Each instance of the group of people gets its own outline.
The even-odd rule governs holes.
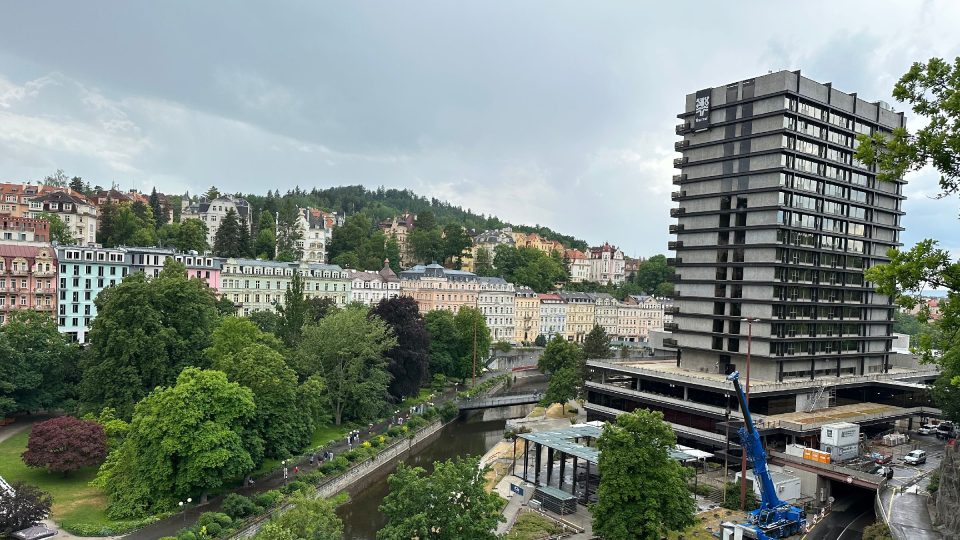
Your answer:
[[[349,433],[346,438],[346,441],[349,448],[352,448],[353,445],[360,442],[360,430],[354,430]]]
[[[319,464],[333,459],[334,455],[332,451],[324,449],[321,456],[318,457],[317,451],[310,455],[309,462],[311,466],[315,463],[315,461]]]

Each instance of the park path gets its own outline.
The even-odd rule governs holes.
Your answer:
[[[27,429],[31,428],[34,423],[47,419],[49,416],[30,416],[26,417],[21,417],[14,423],[6,426],[0,427],[0,443],[18,434]]]
[[[190,508],[123,536],[124,540],[153,540],[165,536],[175,536],[177,531],[196,522],[201,513],[220,511],[224,494],[211,498],[203,505],[193,504]],[[258,479],[253,486],[245,486],[229,491],[249,497],[273,489],[279,489],[286,483],[281,469],[277,469]],[[360,440],[359,444],[383,433],[391,426],[390,421],[383,421],[359,430]],[[301,473],[311,472],[320,466],[320,462],[316,461],[312,466],[309,462],[309,455],[298,461],[290,460],[288,467],[289,477],[286,481],[292,481],[297,479],[293,473],[294,467],[299,467]],[[325,450],[332,451],[336,457],[349,450],[345,437],[316,449],[319,455]],[[457,391],[449,389],[442,394],[433,398],[437,404],[455,397]],[[410,415],[410,410],[400,410],[398,415],[407,419]]]

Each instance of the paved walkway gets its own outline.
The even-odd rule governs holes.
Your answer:
[[[0,427],[0,443],[1,443],[10,438],[27,429],[31,428],[34,423],[48,419],[50,416],[27,416],[25,417],[18,417],[16,422],[6,426]]]
[[[165,536],[175,536],[177,531],[194,523],[198,520],[201,513],[220,511],[224,494],[209,499],[207,503],[202,505],[194,504],[183,512],[157,522],[124,536],[125,540],[153,540]],[[231,491],[249,497],[273,489],[280,489],[285,483],[281,469],[277,469],[256,480],[254,486],[245,486]],[[303,473],[314,471],[321,464],[318,460],[311,467],[308,456],[297,462],[288,459],[289,482],[297,479],[292,470],[298,466]],[[387,431],[390,426],[389,421],[374,424],[372,429],[368,427],[360,430],[360,444]],[[332,451],[336,457],[349,450],[345,437],[317,449],[319,455],[325,450]],[[452,399],[457,391],[451,389],[435,399],[436,403]],[[400,410],[400,416],[409,417],[409,410]]]
[[[927,496],[912,492],[900,493],[894,493],[895,490],[884,490],[880,496],[881,505],[892,534],[897,540],[940,540],[944,538],[934,525],[929,512]]]

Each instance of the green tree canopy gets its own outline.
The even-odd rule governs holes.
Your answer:
[[[538,369],[542,372],[550,374],[550,381],[543,400],[544,403],[564,403],[576,397],[582,387],[585,367],[583,350],[576,344],[568,341],[558,334],[547,344],[544,352],[538,360]]]
[[[80,350],[76,345],[70,343],[58,331],[55,320],[47,314],[26,310],[17,310],[9,314],[6,324],[0,327],[0,409],[0,417],[14,411],[34,411],[64,408],[71,408],[74,403],[77,379],[77,366]]]
[[[612,353],[610,347],[610,338],[601,326],[595,325],[585,338],[583,346],[583,354],[586,359],[602,359],[611,357]]]
[[[672,285],[669,281],[670,277],[674,274],[674,270],[667,263],[665,255],[655,255],[639,263],[638,268],[633,280],[639,286],[643,293],[652,295],[658,293],[658,288],[665,283],[672,289]]]
[[[960,189],[960,100],[960,56],[951,63],[939,58],[931,58],[927,63],[917,62],[899,79],[893,90],[894,97],[907,103],[915,113],[930,120],[925,126],[912,134],[904,128],[896,128],[890,135],[878,131],[869,137],[860,134],[857,139],[859,144],[855,157],[870,166],[876,166],[878,181],[900,181],[907,172],[918,170],[930,165],[940,174],[941,197],[957,194]],[[916,306],[925,290],[934,287],[946,292],[946,297],[940,300],[940,319],[934,323],[934,331],[919,336],[917,347],[924,361],[938,363],[942,373],[935,382],[931,393],[937,403],[952,420],[960,421],[960,297],[960,263],[953,261],[948,251],[938,248],[937,240],[925,239],[906,252],[892,248],[888,253],[891,263],[872,267],[865,272],[866,280],[876,283],[878,292],[892,296],[903,306]],[[925,319],[925,313],[921,309],[921,320]]]
[[[294,272],[291,282],[284,295],[284,304],[276,306],[279,316],[277,334],[288,347],[293,347],[299,340],[303,327],[306,322],[310,306],[304,295],[304,281],[298,270]]]
[[[177,378],[174,387],[159,387],[136,405],[129,432],[120,447],[112,451],[98,473],[95,484],[106,491],[108,499],[108,515],[115,519],[138,517],[149,513],[173,508],[177,501],[190,496],[195,497],[220,487],[229,479],[242,477],[255,467],[244,440],[246,426],[255,411],[253,391],[229,380],[221,371],[186,368]]]
[[[454,367],[460,355],[460,346],[453,314],[446,310],[435,310],[427,313],[424,317],[425,324],[430,337],[430,344],[429,348],[430,354],[430,373],[453,377],[455,372]]]
[[[283,345],[276,336],[269,332],[261,330],[253,321],[248,318],[229,316],[221,319],[215,330],[211,334],[210,346],[203,353],[211,366],[231,361],[230,359],[248,347],[255,345],[264,345],[282,354],[284,350]]]
[[[408,540],[413,538],[436,540],[493,540],[497,538],[495,531],[498,522],[504,519],[500,513],[505,502],[495,493],[488,493],[485,489],[485,469],[480,469],[478,458],[459,459],[436,463],[434,472],[428,476],[424,469],[400,464],[388,481],[390,491],[380,508],[387,518],[388,524],[377,533],[377,540]]]
[[[568,278],[567,271],[560,254],[556,252],[549,254],[534,248],[526,247],[517,248],[512,246],[502,245],[496,247],[493,263],[498,274],[508,281],[515,284],[529,287],[540,293],[551,291],[555,289],[557,284],[566,282]]]
[[[274,259],[276,244],[276,233],[275,229],[276,225],[274,215],[265,209],[260,215],[257,227],[257,234],[253,251],[255,256],[262,256],[270,259]]]
[[[230,208],[220,223],[214,238],[214,245],[213,250],[216,255],[222,257],[241,257],[248,251],[242,244],[241,239],[240,222],[236,211],[232,208]]]
[[[74,244],[78,241],[73,235],[70,229],[57,214],[46,212],[42,212],[37,217],[48,222],[50,229],[49,240],[57,242],[62,245],[69,245]]]
[[[248,345],[238,352],[228,356],[220,357],[212,364],[212,368],[224,372],[230,380],[252,390],[256,406],[250,427],[262,443],[247,446],[253,450],[262,447],[265,457],[285,458],[304,448],[308,443],[318,419],[312,418],[308,411],[300,410],[297,377],[296,373],[288,367],[282,355],[269,346],[257,343]],[[315,396],[320,399],[326,396]]]
[[[398,343],[384,322],[376,317],[367,317],[367,310],[360,306],[351,306],[320,320],[317,324],[304,327],[297,354],[298,372],[305,377],[316,375],[322,377],[328,389],[327,393],[335,424],[340,425],[343,420],[369,421],[385,410],[390,380],[385,353]]]
[[[169,259],[159,277],[149,280],[141,273],[130,274],[117,286],[103,290],[95,300],[98,312],[89,335],[89,346],[81,362],[82,378],[80,389],[81,403],[85,411],[98,411],[106,406],[114,407],[122,418],[129,418],[136,403],[155,387],[171,384],[185,366],[206,366],[203,352],[210,344],[210,337],[218,319],[215,294],[201,279],[187,279],[185,266]]]
[[[484,361],[487,357],[492,343],[492,338],[484,315],[480,310],[467,306],[462,306],[458,311],[454,319],[458,344],[457,355],[454,359],[453,369],[451,375],[464,381],[474,373],[474,357],[476,360],[476,373],[479,374]]]
[[[596,445],[600,451],[599,470],[601,480],[597,492],[598,501],[590,507],[593,518],[593,529],[595,534],[607,540],[659,540],[669,531],[679,531],[694,523],[695,504],[687,488],[685,471],[681,464],[669,456],[669,451],[676,443],[675,434],[664,421],[662,412],[640,409],[618,416],[616,421],[605,425]]]
[[[334,504],[327,499],[296,493],[291,499],[292,508],[283,512],[274,520],[269,523],[255,538],[262,540],[341,540],[343,533],[343,523],[336,514]]]

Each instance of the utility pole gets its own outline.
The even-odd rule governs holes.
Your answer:
[[[279,231],[280,233],[279,224],[279,211],[277,211],[275,215],[275,252],[274,257],[277,258],[279,254],[279,244],[280,236]]]
[[[476,387],[476,359],[477,333],[477,324],[476,319],[474,316],[473,328],[474,332],[473,339],[473,357],[472,366],[473,368],[472,385]]]
[[[751,350],[752,340],[752,324],[755,320],[747,318],[742,320],[748,324],[748,336],[746,360],[745,399],[745,405],[749,410],[750,380]],[[740,497],[740,506],[741,510],[746,511],[746,481],[747,461],[746,448],[742,448],[741,468]],[[747,411],[740,411],[746,419],[747,417]]]

